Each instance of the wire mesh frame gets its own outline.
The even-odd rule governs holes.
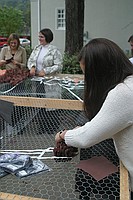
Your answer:
[[[27,108],[35,106],[35,107],[40,109],[40,107],[43,108],[50,108],[59,109],[71,110],[82,110],[82,102],[75,100],[72,101],[72,100],[49,99],[31,98],[22,97],[4,96],[0,96],[1,99],[6,100],[13,102],[14,102],[14,105],[18,107],[27,107]],[[129,199],[129,186],[128,173],[127,171],[121,163],[120,168],[120,199],[122,200]],[[71,199],[70,196],[68,197],[66,197],[66,199]],[[65,197],[62,196],[62,199],[65,199]],[[52,139],[54,139],[53,136]],[[76,199],[78,198],[76,197],[75,197]],[[81,199],[83,198],[81,197],[80,197]],[[44,196],[43,197],[44,199]]]

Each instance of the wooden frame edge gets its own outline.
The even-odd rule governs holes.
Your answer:
[[[48,199],[37,198],[26,196],[24,196],[13,194],[0,192],[0,200],[46,200]]]
[[[0,99],[3,100],[11,102],[13,102],[15,106],[19,106],[32,107],[45,108],[62,109],[79,110],[83,110],[83,102],[82,102],[78,100],[61,99],[44,98],[31,97],[15,96],[8,96],[0,95]]]
[[[128,171],[125,167],[121,161],[120,162],[120,200],[130,200],[130,194],[129,179],[129,175]]]

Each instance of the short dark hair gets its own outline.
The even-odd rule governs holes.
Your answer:
[[[18,42],[17,47],[18,48],[20,44],[20,42],[18,34],[14,33],[12,33],[11,35],[10,33],[10,37],[9,35],[7,42],[9,46],[11,44],[9,43],[13,40],[17,40],[17,44]]]
[[[45,37],[45,39],[47,43],[49,43],[53,41],[53,33],[50,29],[46,28],[44,29],[43,29],[39,32],[42,33]]]
[[[133,42],[133,35],[131,35],[128,40],[128,42]]]

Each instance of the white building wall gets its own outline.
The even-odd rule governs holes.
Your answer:
[[[36,45],[38,44],[38,33],[40,29],[40,19],[41,21],[40,12],[40,0],[30,0],[31,2],[31,44],[32,48]]]
[[[130,50],[130,46],[127,40],[128,40],[129,36],[133,34],[133,14],[132,10],[133,6],[133,0],[85,0],[85,12],[84,27],[84,31],[85,35],[84,40],[85,43],[91,39],[98,37],[104,37],[112,40],[118,44],[124,51]],[[55,26],[55,19],[56,21],[55,10],[58,8],[65,8],[65,0],[31,0],[31,20],[32,44],[33,47],[38,41],[38,33],[39,21],[40,23],[40,29],[46,28],[50,28],[54,34],[54,38],[53,42],[63,53],[65,46],[65,30],[57,30]],[[40,20],[38,19],[39,15],[38,10],[39,12],[38,5],[40,5]]]
[[[124,51],[129,50],[130,50],[130,46],[128,42],[128,40],[129,36],[133,34],[133,14],[132,10],[133,6],[133,0],[86,0],[85,3],[85,18],[84,22],[85,26],[84,30],[87,31],[89,36],[89,40],[96,37],[104,37],[112,40],[118,44]]]
[[[50,28],[54,34],[54,39],[52,43],[58,47],[62,53],[64,52],[65,44],[65,31],[63,30],[57,30],[55,24],[56,26],[55,19],[56,21],[56,16],[55,16],[57,7],[58,8],[65,8],[65,0],[31,0],[31,36],[32,48],[39,43],[38,38],[38,34],[41,29],[46,28]]]
[[[53,31],[54,35],[54,39],[52,43],[57,46],[60,50],[61,51],[63,52],[65,47],[65,31],[63,30],[57,30],[56,25],[56,9],[59,8],[64,8],[65,10],[65,0],[41,0],[41,29],[45,28],[49,28]]]

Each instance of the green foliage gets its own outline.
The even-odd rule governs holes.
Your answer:
[[[82,71],[80,67],[78,59],[76,53],[75,55],[71,55],[71,57],[69,54],[65,53],[63,57],[63,66],[62,73],[71,74],[82,74]]]
[[[131,51],[130,50],[126,50],[125,53],[125,54],[128,58],[132,57]]]
[[[30,8],[30,0],[0,0],[0,7],[2,7],[2,8],[6,6],[6,7],[10,8],[11,7],[15,9],[20,10],[22,12],[22,16],[23,24],[19,29],[19,30],[14,31],[16,32],[20,33],[18,34],[22,36],[25,35],[30,35],[31,27],[30,29],[31,25],[31,21],[30,16],[31,16],[30,11],[31,13]],[[3,34],[1,35],[5,36],[3,32],[0,31],[0,35]]]
[[[22,26],[23,28],[24,23],[23,18],[22,11],[12,7],[3,6],[5,7],[0,7],[0,34],[8,37],[11,33],[15,32],[19,34],[21,29]]]
[[[0,66],[0,70],[2,70],[6,69],[5,64],[4,66]]]
[[[29,58],[31,54],[33,49],[32,50],[31,46],[28,45],[24,47],[26,51],[27,55],[27,61],[28,59]]]

